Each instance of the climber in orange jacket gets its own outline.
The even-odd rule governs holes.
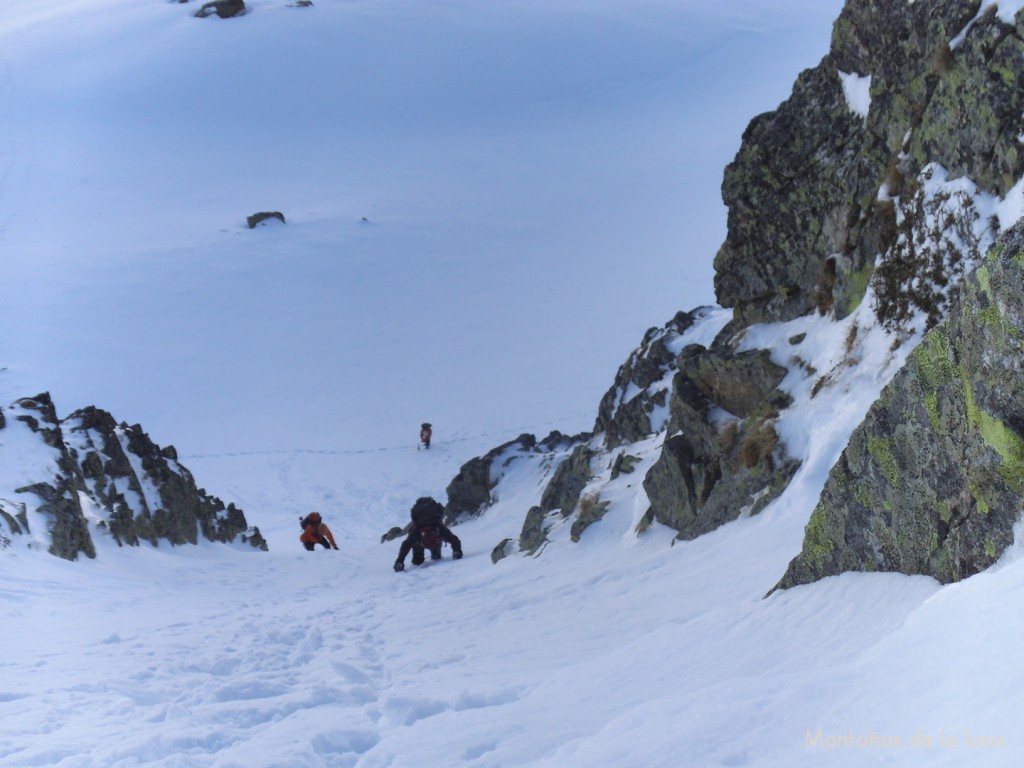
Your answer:
[[[338,550],[334,537],[327,525],[323,523],[320,514],[316,512],[312,512],[300,521],[303,530],[300,539],[306,550],[313,551],[317,543],[321,544],[324,548]]]

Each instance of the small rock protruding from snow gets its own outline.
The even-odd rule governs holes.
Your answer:
[[[279,211],[265,211],[255,213],[247,217],[248,228],[253,229],[258,226],[263,225],[272,220],[277,220],[284,225],[286,222],[284,215]]]
[[[198,18],[205,18],[215,14],[220,18],[230,18],[246,14],[246,8],[244,0],[213,0],[202,5],[195,15]]]

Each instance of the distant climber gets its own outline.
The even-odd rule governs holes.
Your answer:
[[[410,550],[412,551],[412,565],[423,565],[426,550],[430,552],[432,561],[441,559],[442,542],[448,542],[452,548],[452,558],[456,560],[461,559],[463,555],[460,539],[447,527],[443,524],[444,507],[431,497],[420,497],[411,508],[411,524],[406,537],[402,543],[393,569],[397,572],[405,569],[404,561]]]
[[[432,425],[429,423],[424,423],[421,425],[420,440],[421,442],[426,449],[430,449],[430,443],[432,435]]]
[[[321,515],[316,512],[312,512],[300,520],[300,524],[303,530],[299,538],[306,550],[314,551],[316,544],[320,544],[326,549],[338,550],[334,537],[327,525],[323,523]]]

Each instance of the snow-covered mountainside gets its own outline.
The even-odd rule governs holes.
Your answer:
[[[1019,2],[565,0],[561,1],[250,0],[204,14],[201,0],[8,0],[0,17],[0,298],[10,325],[0,337],[0,607],[0,766],[705,766],[1018,765],[1024,755],[1016,714],[1024,703],[1024,677],[1014,669],[1024,564],[1013,535],[1019,505],[1020,423],[1013,384],[1019,357],[1021,119]],[[399,530],[419,495],[444,500],[466,556],[392,572]],[[317,509],[341,550],[303,550],[296,520]],[[429,452],[415,445],[422,421],[435,424]],[[59,403],[96,404],[64,417],[44,393]],[[147,429],[120,424],[99,408],[138,419]],[[250,230],[248,215],[282,212]]]

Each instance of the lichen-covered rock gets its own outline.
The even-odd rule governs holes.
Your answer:
[[[524,520],[518,543],[520,551],[532,555],[542,548],[547,541],[547,528],[545,524],[546,514],[540,506],[533,506],[529,510]]]
[[[776,388],[787,371],[771,362],[763,351],[732,353],[724,345],[711,350],[693,344],[680,355],[679,370],[673,382],[668,429],[661,455],[642,482],[649,498],[654,519],[678,531],[681,538],[691,539],[744,515],[755,514],[782,492],[800,464],[786,455],[773,426],[781,410],[790,404],[790,397]]]
[[[851,221],[857,221],[861,199],[875,199],[886,155],[872,144],[861,120],[847,105],[837,67],[827,59],[819,67],[800,74],[790,98],[774,112],[755,117],[744,134],[738,155],[725,171],[721,194],[728,208],[728,233],[715,259],[715,286],[719,304],[733,308],[743,323],[791,319],[830,305],[838,267],[834,255],[854,252],[856,241],[851,243]],[[846,269],[852,272],[863,267],[859,260]]]
[[[736,417],[743,419],[768,405],[778,411],[790,405],[791,398],[777,389],[788,371],[772,362],[769,350],[751,350],[740,352],[732,352],[724,348],[705,350],[701,346],[683,350],[679,363],[682,375],[692,383],[701,397]]]
[[[591,525],[604,517],[610,506],[610,502],[600,500],[597,493],[581,497],[578,507],[579,511],[576,518],[573,522],[570,529],[570,540],[577,543],[586,529]]]
[[[584,488],[593,475],[591,461],[596,453],[587,445],[578,445],[556,469],[542,494],[540,506],[545,514],[559,509],[564,518],[572,514]]]
[[[927,3],[893,3],[882,0],[850,0],[834,26],[831,50],[818,66],[800,75],[790,98],[775,111],[756,117],[745,132],[740,150],[725,172],[722,195],[729,209],[727,236],[715,260],[717,294],[720,305],[734,308],[738,322],[783,321],[817,311],[846,315],[861,301],[878,253],[885,255],[892,246],[891,206],[880,192],[899,196],[904,179],[916,178],[932,162],[972,179],[986,192],[1003,195],[1024,172],[1024,152],[1019,151],[1020,116],[1024,110],[1024,69],[1018,65],[1024,50],[1021,20],[1013,27],[1002,24],[993,11],[977,20],[978,0],[939,0]],[[870,104],[866,117],[854,112],[844,96],[843,77],[870,77]]]
[[[1024,393],[1020,385],[1024,371],[1024,224],[1019,223],[1002,238],[980,267],[958,286],[946,321],[929,333],[871,409],[830,474],[819,503],[806,528],[803,548],[777,586],[785,588],[845,571],[886,571],[930,575],[944,584],[967,577],[993,564],[1013,539],[1013,527],[1024,505]]]
[[[492,549],[491,558],[492,564],[495,564],[508,556],[513,542],[511,538],[504,539]]]
[[[833,55],[839,69],[872,73],[870,130],[885,142],[888,151],[902,149],[908,129],[913,129],[906,147],[919,170],[932,161],[942,164],[955,176],[967,175],[988,191],[1004,195],[1021,175],[1022,164],[1019,148],[1019,119],[1024,107],[1024,73],[1019,64],[1024,48],[1021,20],[1011,27],[996,19],[996,8],[990,5],[985,16],[975,19],[979,4],[976,0],[943,0],[916,7],[914,3],[896,6],[883,0],[849,2],[836,23],[833,38]]]
[[[626,453],[619,453],[613,461],[610,479],[614,480],[623,474],[631,474],[641,462],[640,458]]]
[[[684,334],[697,319],[706,319],[706,308],[679,315],[663,328],[647,332],[642,346],[618,371],[615,384],[604,396],[597,421],[598,439],[584,434],[555,446],[551,437],[537,447],[525,435],[467,463],[449,487],[448,520],[463,514],[477,514],[489,505],[496,478],[493,464],[500,455],[505,463],[537,449],[555,451],[555,467],[540,496],[538,505],[527,514],[520,540],[521,551],[535,553],[547,539],[548,515],[557,510],[564,519],[575,514],[584,489],[598,474],[599,459],[621,442],[635,443],[650,436],[652,403],[661,408],[657,430],[669,432],[660,457],[642,480],[652,507],[647,524],[656,520],[677,530],[683,538],[692,538],[740,516],[758,512],[781,493],[800,464],[786,456],[773,426],[779,414],[792,400],[778,388],[788,370],[772,362],[766,350],[738,351],[729,332],[709,349],[693,343],[676,352],[685,342]],[[609,481],[634,470],[641,459],[621,450],[611,462]],[[569,530],[573,541],[608,509],[606,504],[593,515],[579,515]]]

